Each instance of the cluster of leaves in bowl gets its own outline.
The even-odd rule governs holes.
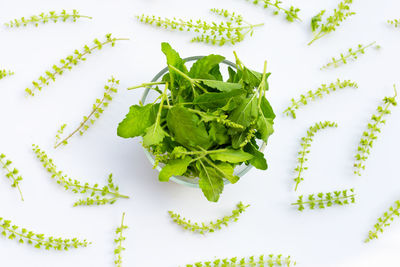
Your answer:
[[[115,185],[113,181],[112,174],[110,174],[108,178],[107,185],[102,186],[102,187],[97,184],[91,185],[87,183],[82,183],[75,179],[69,177],[61,171],[58,170],[53,160],[47,156],[47,154],[36,145],[33,145],[33,150],[37,157],[40,161],[45,169],[50,173],[53,179],[66,190],[72,191],[73,193],[78,194],[89,195],[87,198],[78,200],[74,204],[74,206],[84,206],[114,204],[118,199],[122,198],[126,199],[130,197],[128,197],[119,193],[119,187]]]
[[[192,264],[187,264],[186,267],[231,267],[238,266],[236,267],[255,266],[266,266],[270,267],[279,266],[284,266],[288,267],[296,265],[296,262],[292,260],[290,256],[283,257],[285,256],[281,255],[282,254],[276,255],[271,254],[267,256],[261,255],[256,257],[254,256],[238,258],[238,257],[229,258],[221,259],[217,259],[213,261],[199,262]]]
[[[57,132],[56,136],[56,140],[54,148],[58,148],[62,145],[67,145],[70,138],[77,133],[82,136],[89,128],[90,126],[94,124],[97,119],[99,119],[105,108],[107,108],[109,104],[113,98],[113,94],[117,93],[118,90],[117,87],[119,84],[119,80],[117,80],[112,76],[108,81],[108,82],[104,87],[104,92],[102,98],[97,98],[94,104],[93,104],[91,112],[87,116],[83,116],[82,122],[80,123],[78,127],[67,136],[62,139],[61,135],[63,134],[65,129],[67,125],[63,124]]]
[[[59,21],[65,22],[69,20],[76,22],[78,18],[83,18],[92,19],[92,17],[78,14],[80,12],[76,10],[72,10],[72,12],[68,12],[65,10],[60,11],[62,12],[51,11],[47,13],[41,13],[38,15],[33,15],[29,17],[22,17],[19,19],[13,19],[4,25],[11,28],[15,27],[19,27],[31,25],[38,27],[40,23],[44,24],[49,22],[53,22],[56,23]]]
[[[357,149],[357,155],[356,153],[355,158],[354,169],[355,167],[354,173],[361,176],[361,171],[365,169],[365,162],[368,158],[371,152],[373,145],[377,138],[377,134],[381,132],[380,126],[386,123],[385,117],[391,113],[390,107],[397,106],[397,91],[395,85],[394,87],[395,94],[391,97],[385,97],[383,100],[384,105],[379,105],[377,108],[377,114],[373,114],[371,117],[371,121],[367,124],[367,129],[363,133]]]
[[[340,2],[337,8],[338,9],[334,9],[333,15],[326,18],[326,22],[321,24],[322,19],[326,11],[323,10],[311,19],[311,28],[314,35],[314,39],[307,44],[310,45],[317,40],[330,33],[336,31],[337,27],[339,27],[341,23],[349,17],[356,14],[350,10],[350,6],[354,0],[345,0]]]
[[[350,190],[335,191],[326,193],[310,194],[306,197],[302,195],[299,196],[297,202],[291,204],[297,206],[299,211],[303,211],[307,205],[311,209],[320,208],[318,209],[323,209],[327,207],[330,207],[334,205],[341,205],[339,206],[347,205],[351,203],[355,203],[355,198],[354,189],[348,189]]]
[[[43,234],[39,234],[13,224],[10,220],[7,220],[0,217],[0,223],[1,235],[11,240],[15,240],[19,243],[26,243],[32,245],[36,248],[41,248],[59,250],[67,250],[71,248],[86,247],[89,243],[85,240],[80,240],[76,238],[68,239],[59,238],[55,237],[47,237]]]
[[[246,0],[251,2],[256,5],[257,5],[261,4],[265,9],[269,8],[273,8],[274,9],[273,13],[274,15],[278,15],[280,13],[284,13],[286,16],[286,20],[290,22],[297,20],[301,21],[301,20],[298,15],[298,13],[300,10],[299,8],[292,6],[289,9],[282,7],[282,1],[276,0]]]
[[[0,80],[8,76],[14,75],[14,72],[10,71],[11,70],[0,69]]]
[[[233,45],[244,40],[246,35],[253,35],[254,28],[264,25],[262,24],[251,24],[245,21],[242,16],[224,9],[211,9],[211,12],[222,17],[228,21],[220,22],[208,22],[200,19],[195,21],[191,19],[186,21],[182,19],[173,18],[171,19],[152,16],[142,14],[142,15],[136,17],[140,22],[162,28],[189,32],[192,31],[199,35],[190,40],[193,42],[202,42],[221,46],[227,44],[231,44]]]
[[[271,74],[266,72],[266,63],[263,74],[246,68],[238,58],[236,63],[237,71],[229,67],[229,78],[225,83],[221,74],[219,66],[225,57],[217,55],[210,55],[200,59],[188,70],[178,53],[168,43],[162,43],[162,51],[166,55],[169,72],[163,76],[162,81],[157,83],[165,86],[163,91],[156,86],[155,90],[161,94],[154,103],[143,105],[133,105],[123,121],[118,125],[118,136],[125,138],[143,136],[143,146],[147,149],[156,157],[156,161],[165,165],[159,175],[159,181],[168,181],[171,176],[184,176],[194,178],[199,177],[199,185],[207,199],[214,202],[218,201],[224,187],[224,178],[231,183],[236,183],[240,178],[234,174],[234,168],[241,164],[251,164],[255,167],[263,170],[267,169],[267,163],[263,153],[259,151],[258,139],[267,142],[269,137],[273,132],[273,122],[275,115],[271,106],[265,96],[268,86],[267,78]],[[138,87],[149,86],[144,84]]]
[[[342,65],[343,65],[347,64],[349,60],[356,60],[360,54],[365,54],[365,50],[371,47],[375,47],[373,48],[378,49],[381,47],[378,44],[377,46],[375,41],[371,43],[367,45],[357,44],[359,45],[355,48],[349,48],[346,54],[342,53],[341,52],[340,57],[337,58],[333,57],[331,62],[328,63],[321,68],[321,70],[331,68],[329,67],[334,67],[336,68]]]
[[[5,175],[7,179],[8,179],[12,182],[11,187],[19,189],[18,190],[22,201],[24,200],[23,197],[19,184],[19,182],[23,180],[22,176],[20,175],[19,174],[19,170],[15,168],[12,167],[12,161],[8,159],[7,158],[2,152],[0,155],[0,167],[4,169],[6,173]]]
[[[291,105],[283,112],[287,116],[292,116],[295,120],[296,116],[296,110],[312,101],[323,98],[326,95],[328,95],[340,89],[351,87],[354,88],[358,88],[358,84],[350,80],[346,80],[342,81],[338,78],[336,81],[329,84],[322,84],[319,88],[314,91],[310,90],[305,94],[300,95],[299,99],[291,98]]]
[[[206,223],[193,223],[189,220],[187,220],[180,215],[173,212],[169,210],[169,214],[173,221],[184,229],[197,233],[203,234],[208,233],[214,232],[221,229],[222,225],[228,226],[231,221],[236,222],[241,214],[251,205],[245,205],[241,202],[237,204],[237,208],[233,210],[231,215],[225,216],[217,221],[213,221]]]

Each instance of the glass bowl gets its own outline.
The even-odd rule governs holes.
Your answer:
[[[192,178],[181,176],[171,176],[170,181],[190,187],[199,188],[198,182],[199,178]],[[153,102],[158,95],[157,91],[151,90],[148,86],[144,92],[142,96],[141,101],[144,105]],[[234,175],[241,177],[245,175],[253,166],[251,164],[247,165],[246,164],[242,164],[235,167],[234,171]],[[157,82],[169,71],[168,67],[165,67],[153,78],[151,82]],[[151,152],[144,148],[145,155],[154,167],[155,159]],[[204,57],[205,56],[194,56],[193,57],[189,57],[183,59],[185,63],[195,61]],[[259,151],[263,152],[266,146],[265,142],[261,141],[257,142],[259,146]],[[236,69],[236,65],[228,60],[224,60],[222,63],[235,69]],[[163,168],[161,163],[155,168],[159,171]],[[231,183],[226,179],[224,179],[224,184],[226,185]]]

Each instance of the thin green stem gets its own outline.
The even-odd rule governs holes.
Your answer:
[[[314,38],[313,40],[308,43],[308,45],[310,45],[316,41],[329,33],[330,32],[326,32],[322,34],[321,35],[322,31],[320,31]]]
[[[175,67],[171,65],[169,65],[167,66],[176,72],[191,83],[192,84],[196,83],[195,82],[195,80],[191,78],[187,75]]]
[[[155,90],[160,93],[162,93],[162,91],[158,90],[156,90],[158,89],[150,86],[157,85],[164,85],[167,83],[165,82],[151,82],[149,83],[144,83],[140,85],[127,88],[127,90],[131,90],[145,87],[151,89]]]
[[[179,154],[195,155],[198,154],[208,154],[224,152],[228,150],[229,149],[219,149],[217,150],[211,150],[195,151],[179,152]]]
[[[266,79],[267,62],[266,60],[264,63],[264,67],[263,71],[262,80],[258,88],[259,94],[258,104],[258,108],[260,108],[261,104],[261,101],[262,97],[265,92],[264,87],[265,87]]]

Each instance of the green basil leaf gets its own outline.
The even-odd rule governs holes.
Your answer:
[[[250,154],[241,150],[227,149],[228,150],[223,150],[220,152],[208,154],[212,160],[217,160],[225,162],[236,163],[240,163],[245,162],[253,158],[253,155]]]
[[[217,65],[215,67],[214,65],[214,69],[213,67],[210,72],[209,72],[212,77],[211,81],[212,80],[214,80],[223,81],[223,77],[220,71],[220,67],[221,66]]]
[[[231,138],[232,140],[232,147],[235,149],[239,149],[241,144],[246,140],[248,133],[248,129],[247,129],[243,131],[238,132],[236,129],[232,131],[232,129],[230,129],[231,134],[234,133]]]
[[[202,168],[201,169],[199,175],[199,186],[202,190],[203,194],[204,194],[208,201],[215,202],[217,202],[223,190],[224,186],[222,175],[218,174],[216,170],[213,168],[207,166]]]
[[[168,161],[168,162],[162,169],[159,174],[159,180],[165,182],[169,181],[170,177],[175,175],[178,176],[182,175],[186,172],[189,165],[191,161],[191,157],[186,157],[182,159],[175,159]]]
[[[265,118],[275,119],[276,116],[274,112],[272,107],[269,102],[265,97],[262,97],[261,100],[261,109],[263,114]]]
[[[238,90],[233,90],[228,92],[212,93],[205,93],[198,96],[194,99],[193,103],[199,105],[204,109],[214,109],[218,108],[223,107],[228,104],[229,100],[236,96],[242,95],[246,93],[246,91],[244,90],[236,89]]]
[[[240,80],[239,79],[237,73],[230,67],[228,67],[229,79],[228,78],[227,82],[236,83]]]
[[[153,104],[148,104],[144,106],[135,105],[131,106],[129,112],[123,121],[119,123],[117,131],[118,136],[125,138],[130,138],[143,135],[146,129],[152,125],[155,121],[155,115],[153,111]]]
[[[230,139],[228,134],[227,133],[227,129],[222,125],[214,121],[210,123],[210,127],[209,134],[211,140],[216,143],[220,145],[226,144],[228,143]]]
[[[253,158],[249,160],[249,163],[255,167],[256,168],[262,170],[266,170],[268,167],[268,165],[263,153],[259,151],[255,145],[250,142],[244,147],[244,151],[245,151],[253,155]]]
[[[257,99],[254,94],[251,98],[248,98],[243,101],[236,109],[234,109],[228,118],[232,121],[237,123],[245,127],[247,127],[251,124],[257,119],[258,115],[258,112]]]
[[[224,92],[228,92],[233,90],[242,89],[242,85],[237,83],[230,83],[222,81],[212,80],[201,80],[202,83],[210,87],[218,90]]]
[[[162,128],[159,124],[155,123],[146,129],[146,133],[143,138],[143,143],[145,146],[149,146],[158,144],[162,142],[164,138],[164,137],[168,135]]]
[[[219,163],[218,165],[217,163],[215,169],[225,178],[232,184],[236,183],[240,178],[237,176],[232,174],[234,173],[234,168],[231,164],[227,163]]]
[[[179,106],[175,106],[168,110],[167,119],[167,124],[170,131],[175,141],[185,146],[195,147],[200,146],[207,149],[211,145],[210,139],[206,130],[204,123],[200,121],[199,117],[195,114],[191,112],[186,108]]]
[[[211,54],[211,55],[206,56],[196,61],[192,66],[189,72],[189,77],[196,79],[208,79],[212,78],[210,74],[211,71],[222,62],[225,58],[225,57],[219,55],[215,55]]]

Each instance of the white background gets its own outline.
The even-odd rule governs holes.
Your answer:
[[[322,9],[332,10],[339,1],[292,1],[301,11],[302,22],[287,23],[283,16],[273,16],[270,11],[252,5],[243,0],[196,1],[162,0],[77,0],[63,1],[41,0],[0,0],[0,22],[45,11],[75,8],[95,19],[69,23],[48,24],[37,28],[0,29],[0,67],[14,70],[16,75],[0,81],[0,152],[9,155],[24,176],[21,186],[26,202],[20,201],[17,191],[10,188],[7,180],[0,177],[0,216],[36,231],[57,236],[86,238],[94,243],[90,247],[63,252],[43,251],[0,238],[0,266],[16,267],[113,266],[114,230],[120,222],[122,211],[127,213],[126,250],[123,254],[124,266],[171,267],[218,257],[243,256],[274,253],[291,254],[301,267],[397,266],[400,246],[400,222],[395,221],[379,239],[367,244],[362,243],[376,220],[400,195],[398,164],[400,112],[395,108],[376,143],[363,177],[352,175],[353,158],[361,135],[371,115],[384,96],[393,94],[392,84],[399,83],[400,31],[386,24],[386,20],[400,16],[398,1],[355,1],[352,8],[358,14],[349,19],[335,32],[318,41],[310,47],[306,45],[312,37],[309,26],[310,18]],[[116,128],[132,104],[137,104],[143,90],[126,91],[127,87],[149,81],[166,64],[160,49],[161,41],[169,41],[182,57],[219,53],[233,61],[232,50],[236,50],[243,62],[253,69],[261,70],[265,59],[271,72],[269,98],[277,113],[276,130],[267,149],[268,171],[252,170],[235,185],[227,186],[217,204],[207,202],[200,191],[175,184],[158,182],[157,174],[145,157],[138,139],[127,141],[116,136]],[[139,24],[133,16],[142,13],[172,17],[217,19],[207,11],[212,7],[227,8],[242,13],[249,22],[266,24],[255,31],[254,36],[235,46],[218,47],[190,43],[191,34],[170,32]],[[109,173],[113,172],[122,192],[131,196],[130,200],[120,200],[113,206],[72,208],[72,204],[79,196],[66,192],[51,179],[31,151],[31,143],[38,144],[53,158],[60,169],[83,181],[103,183]],[[25,98],[24,89],[47,69],[71,52],[108,33],[132,39],[95,52],[87,61],[65,74],[33,98]],[[104,84],[111,74],[121,80],[120,91],[102,117],[83,137],[73,137],[69,145],[58,150],[52,148],[55,132],[64,121],[74,128],[88,112],[95,98],[101,96]],[[183,231],[169,220],[167,211],[172,210],[196,221],[209,221],[229,213],[239,201],[252,205],[239,221],[216,233],[202,236]],[[354,187],[357,193],[357,204],[300,213],[289,204],[297,200],[297,195],[321,191],[325,192]],[[281,115],[291,98],[337,78],[351,79],[359,83],[359,89],[346,89],[299,110],[297,120]],[[294,171],[300,139],[310,125],[321,120],[335,120],[340,128],[324,130],[315,138],[309,158],[309,167],[298,193],[294,193]],[[323,71],[319,68],[341,52],[360,43],[366,44],[376,40],[383,48],[379,51],[371,49],[357,61],[337,69]]]

